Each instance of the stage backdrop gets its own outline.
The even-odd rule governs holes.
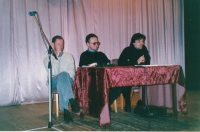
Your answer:
[[[32,17],[28,15],[28,11],[37,11],[39,15],[43,30],[50,42],[52,37],[56,35],[60,35],[64,37],[65,41],[65,51],[71,52],[74,57],[77,67],[79,60],[80,54],[87,49],[85,42],[85,36],[90,33],[94,33],[98,36],[101,43],[99,50],[104,52],[108,57],[110,59],[118,58],[122,50],[129,45],[132,35],[138,32],[145,34],[147,38],[145,43],[151,56],[151,64],[179,64],[185,69],[184,53],[183,0],[0,0],[0,62],[1,66],[0,75],[0,106],[5,106],[19,104],[24,104],[48,101],[48,88],[46,85],[47,73],[43,65],[43,58],[47,55],[47,51],[36,23]]]

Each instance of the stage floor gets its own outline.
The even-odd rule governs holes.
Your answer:
[[[26,105],[11,106],[5,107],[0,107],[0,131],[60,131],[58,130],[65,131],[106,131],[104,130],[111,131],[148,131],[146,130],[155,131],[200,131],[200,103],[199,99],[200,91],[187,91],[186,96],[189,115],[185,116],[179,115],[177,120],[172,117],[161,117],[149,119],[150,118],[144,118],[134,114],[133,111],[139,97],[139,93],[134,93],[134,96],[132,98],[132,112],[128,113],[124,112],[120,107],[120,98],[117,99],[118,107],[118,113],[111,112],[111,123],[107,129],[103,126],[99,126],[99,118],[94,118],[86,114],[84,120],[79,119],[76,115],[72,113],[72,118],[73,116],[74,121],[73,123],[67,124],[63,122],[63,113],[61,110],[58,119],[53,114],[52,119],[53,126],[50,128],[48,128],[49,118],[49,112],[48,107],[49,109],[48,103],[41,103]],[[55,112],[54,108],[52,112]],[[172,110],[167,110],[170,111]]]

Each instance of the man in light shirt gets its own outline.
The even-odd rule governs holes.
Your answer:
[[[68,104],[69,102],[72,108],[72,111],[76,113],[80,113],[80,108],[77,104],[74,99],[74,95],[72,89],[72,85],[74,81],[75,69],[75,64],[73,56],[69,53],[67,52],[63,52],[64,46],[64,39],[60,36],[56,36],[52,38],[52,42],[54,49],[55,56],[51,55],[52,71],[52,90],[57,89],[57,90],[59,94],[60,106],[60,110],[64,111],[64,120],[66,123],[73,122],[73,120],[68,110]],[[48,56],[44,58],[44,65],[47,71],[48,71],[48,64],[49,60]],[[55,57],[56,55],[57,59]]]

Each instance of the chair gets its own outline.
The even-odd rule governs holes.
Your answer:
[[[56,105],[55,103],[56,109],[56,117],[60,116],[59,115],[59,95],[57,89],[56,89],[52,91],[52,101],[56,100],[55,101]],[[70,110],[71,107],[68,103],[68,107]]]
[[[59,101],[58,103],[59,99],[58,97],[59,95],[57,91],[57,89],[55,89],[54,91],[53,89],[52,96],[52,100],[54,100],[54,96],[55,96],[56,108],[56,117],[60,116],[59,115],[59,103],[58,105]]]

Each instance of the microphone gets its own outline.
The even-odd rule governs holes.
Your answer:
[[[31,16],[33,16],[38,13],[36,11],[32,11],[32,12],[27,13]]]
[[[51,45],[49,45],[48,54],[52,54],[57,61],[58,59],[55,53],[54,52],[54,51]]]
[[[141,49],[140,48],[140,54],[141,56],[140,57],[144,56],[142,57],[145,57],[145,52]],[[140,65],[145,65],[145,62],[144,61],[139,64]]]

